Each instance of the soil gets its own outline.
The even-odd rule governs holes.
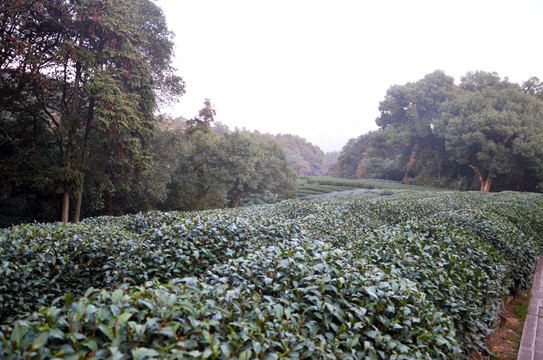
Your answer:
[[[508,297],[505,301],[504,307],[498,315],[498,322],[496,330],[488,338],[486,342],[487,347],[491,350],[492,355],[475,354],[470,357],[470,360],[516,360],[521,339],[526,311],[529,300],[529,291],[522,291],[515,295]]]

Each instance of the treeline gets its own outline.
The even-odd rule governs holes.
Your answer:
[[[497,73],[479,72],[468,72],[457,85],[453,78],[440,71],[436,71],[415,82],[390,87],[379,107],[380,114],[376,121],[379,129],[350,140],[343,148],[336,163],[329,171],[329,175],[347,178],[375,178],[402,181],[408,183],[460,189],[536,191],[543,191],[543,84],[538,78],[534,77],[519,85],[500,78]]]
[[[109,173],[102,170],[102,153],[90,153],[82,196],[84,200],[81,210],[83,217],[102,215],[117,215],[153,209],[190,211],[224,207],[238,207],[245,201],[255,203],[269,203],[296,196],[297,176],[288,163],[283,150],[273,136],[264,136],[247,132],[231,131],[222,125],[220,133],[210,130],[215,112],[208,99],[199,115],[187,121],[173,122],[158,118],[148,145],[149,165],[145,170],[122,173]],[[19,161],[21,154],[15,151],[1,173],[8,181],[4,183],[2,201],[4,205],[0,211],[1,226],[30,221],[56,221],[60,210],[59,193],[45,188],[35,188],[32,179],[43,175]],[[117,186],[107,179],[122,176],[127,178]],[[28,170],[28,178],[21,178],[21,170]],[[2,148],[4,155],[9,146]],[[18,181],[18,188],[12,187]],[[27,155],[33,163],[32,155]]]
[[[162,12],[151,0],[77,1],[59,0],[29,1],[2,2],[0,6],[0,39],[2,46],[0,57],[0,127],[0,149],[2,158],[1,181],[2,210],[10,216],[48,220],[79,221],[85,205],[82,198],[114,207],[118,192],[128,192],[132,183],[152,165],[150,146],[156,126],[155,113],[158,98],[176,98],[184,93],[184,84],[171,66],[173,42]],[[60,216],[51,207],[59,208]],[[93,192],[87,193],[91,183]],[[60,196],[61,206],[56,205]]]
[[[236,130],[232,132],[225,125],[220,126],[220,131],[211,131],[215,113],[210,101],[206,99],[204,106],[197,117],[188,120],[185,130],[164,131],[168,143],[173,144],[173,149],[160,149],[160,154],[169,154],[172,159],[165,159],[167,163],[177,163],[177,168],[167,175],[172,179],[167,185],[168,195],[163,203],[151,207],[165,210],[175,209],[190,210],[197,210],[222,207],[240,207],[244,199],[265,202],[273,202],[296,196],[297,176],[287,162],[283,149],[273,137]]]
[[[79,221],[81,217],[104,214],[113,215],[152,208],[188,210],[220,206],[238,206],[248,195],[263,192],[272,197],[283,197],[294,193],[295,175],[289,169],[280,146],[272,141],[258,141],[252,135],[235,133],[216,136],[208,130],[214,111],[209,101],[184,131],[171,129],[155,116],[159,101],[173,101],[185,92],[185,84],[171,66],[173,43],[161,9],[152,0],[77,0],[45,0],[41,1],[20,0],[0,3],[0,160],[0,226],[29,221]]]

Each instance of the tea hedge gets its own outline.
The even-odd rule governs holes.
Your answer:
[[[269,229],[264,219],[255,227],[257,219],[236,218],[234,213],[215,213],[167,214],[151,213],[113,219],[93,219],[80,225],[66,224],[44,224],[16,226],[8,230],[3,230],[0,236],[0,249],[2,260],[0,271],[0,317],[7,320],[18,314],[34,310],[51,302],[55,298],[69,292],[81,294],[91,286],[109,288],[122,283],[139,284],[152,279],[167,281],[172,278],[201,274],[212,265],[247,252],[249,247],[257,246],[256,237],[261,240],[288,237],[291,232],[297,230],[277,221]]]
[[[451,321],[420,294],[414,282],[384,273],[370,264],[363,264],[363,259],[321,242],[307,242],[292,240],[254,252],[245,259],[239,258],[211,270],[204,279],[188,278],[173,281],[166,285],[153,283],[138,287],[125,287],[112,291],[87,290],[86,296],[68,306],[43,309],[25,321],[17,322],[10,333],[6,332],[1,355],[7,358],[44,357],[104,358],[149,356],[175,358],[291,358],[394,358],[401,359],[424,358],[450,358],[460,352]]]
[[[504,294],[515,289],[528,287],[541,246],[543,195],[510,193],[498,194],[398,191],[385,194],[343,192],[340,199],[331,199],[331,194],[313,197],[308,201],[287,201],[275,205],[188,213],[152,213],[88,219],[79,225],[41,224],[19,226],[0,231],[0,313],[4,322],[0,335],[0,358],[86,357],[251,358],[466,358],[473,351],[484,350],[484,338],[491,331]]]

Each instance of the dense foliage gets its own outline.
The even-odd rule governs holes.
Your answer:
[[[273,203],[295,196],[296,184],[296,175],[289,165],[282,148],[273,136],[247,132],[232,131],[220,124],[214,124],[215,110],[208,98],[196,117],[189,120],[157,117],[150,137],[146,141],[147,165],[145,169],[128,166],[125,170],[105,165],[102,151],[88,153],[88,164],[82,193],[86,200],[81,207],[82,217],[102,215],[119,215],[154,209],[169,210],[196,210],[226,207],[236,207],[246,203]],[[0,227],[19,223],[44,220],[53,221],[57,219],[58,211],[54,199],[59,196],[46,187],[39,191],[29,184],[42,184],[35,178],[48,175],[40,173],[42,166],[52,159],[45,158],[50,152],[40,153],[43,149],[34,147],[35,153],[24,155],[14,149],[12,144],[0,135],[0,151],[2,144],[13,151],[2,165],[0,176],[5,179],[0,210]],[[13,124],[21,140],[29,136],[24,122],[18,121]],[[16,194],[16,187],[27,193]]]
[[[0,333],[0,355],[7,358],[40,357],[114,357],[279,358],[466,358],[471,351],[484,349],[484,339],[491,329],[504,294],[517,288],[528,288],[541,245],[543,197],[536,194],[506,193],[494,194],[389,190],[357,196],[357,190],[343,192],[340,200],[328,194],[309,201],[285,201],[275,205],[188,213],[174,212],[155,212],[119,217],[88,218],[81,224],[38,224],[17,226],[0,232],[0,251],[3,266],[0,270],[0,315],[5,323]]]
[[[117,191],[127,191],[130,183],[151,165],[149,145],[153,136],[157,99],[174,99],[184,92],[184,83],[174,72],[171,63],[173,56],[172,34],[168,31],[162,10],[151,0],[47,0],[41,1],[19,0],[0,4],[0,41],[2,48],[0,59],[0,155],[3,159],[0,171],[0,195],[4,204],[17,205],[24,213],[33,212],[34,218],[51,218],[53,213],[64,221],[79,221],[83,204],[83,193],[91,190],[103,197],[106,204],[110,206]],[[51,202],[58,202],[56,209],[49,209]],[[40,217],[42,211],[49,213]]]
[[[295,135],[285,134],[279,134],[275,136],[275,138],[283,148],[288,161],[298,176],[306,176],[310,175],[317,176],[326,174],[327,169],[326,154],[317,146],[312,144],[305,139]]]
[[[330,175],[349,178],[376,178],[458,189],[541,191],[543,182],[543,143],[541,136],[543,125],[542,83],[535,77],[528,80],[521,86],[500,78],[496,73],[470,72],[456,85],[453,78],[440,71],[436,71],[415,82],[390,87],[379,107],[380,115],[376,120],[379,130],[351,139],[344,147]]]
[[[252,196],[271,195],[275,202],[294,196],[296,188],[296,175],[289,166],[282,148],[273,138],[258,139],[250,133],[242,133],[238,131],[225,133],[219,136],[211,132],[206,132],[193,129],[186,134],[178,134],[182,146],[177,152],[171,180],[167,186],[169,190],[166,202],[160,208],[180,210],[196,210],[225,207],[238,207],[242,204],[244,199]]]

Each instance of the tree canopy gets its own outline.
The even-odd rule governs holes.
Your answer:
[[[309,142],[300,136],[288,134],[279,134],[274,136],[277,141],[285,151],[285,154],[289,163],[298,176],[305,176],[309,175],[314,176],[320,176],[325,174],[327,165],[325,154],[319,147]]]
[[[61,219],[68,222],[71,212],[73,221],[79,221],[84,189],[88,184],[88,172],[101,173],[105,176],[94,176],[92,180],[101,184],[102,189],[109,189],[103,195],[110,198],[113,192],[127,188],[132,174],[145,170],[150,164],[149,144],[153,133],[158,94],[163,98],[176,98],[184,93],[184,83],[175,73],[171,65],[173,53],[172,33],[168,31],[163,13],[159,7],[149,0],[47,0],[39,2],[26,0],[4,4],[0,9],[0,33],[3,51],[0,56],[1,81],[0,100],[3,154],[14,160],[20,157],[23,144],[32,149],[47,148],[47,161],[42,163],[30,183],[18,188],[13,185],[21,175],[10,171],[1,175],[8,178],[3,193],[44,191],[62,194]],[[24,140],[18,133],[23,127],[31,128],[36,136]],[[26,152],[28,157],[43,157],[43,151]],[[74,212],[69,211],[71,202],[75,205]]]
[[[270,195],[276,201],[294,196],[297,184],[296,175],[289,165],[282,147],[273,137],[260,134],[237,130],[233,132],[219,123],[219,133],[210,130],[210,125],[203,122],[190,123],[186,130],[177,132],[178,140],[182,145],[176,156],[175,169],[168,187],[169,194],[165,205],[167,209],[188,210],[197,210],[221,207],[240,207],[244,199],[257,196]],[[206,100],[200,114],[209,109],[210,102]]]
[[[500,78],[498,74],[479,71],[467,73],[456,86],[453,78],[440,71],[435,71],[417,82],[391,86],[379,107],[380,115],[376,120],[379,130],[350,140],[341,151],[336,168],[336,175],[351,178],[379,178],[425,184],[470,189],[477,185],[480,190],[489,192],[492,188],[518,190],[541,191],[543,183],[542,151],[543,105],[541,81],[534,77],[519,85]]]

